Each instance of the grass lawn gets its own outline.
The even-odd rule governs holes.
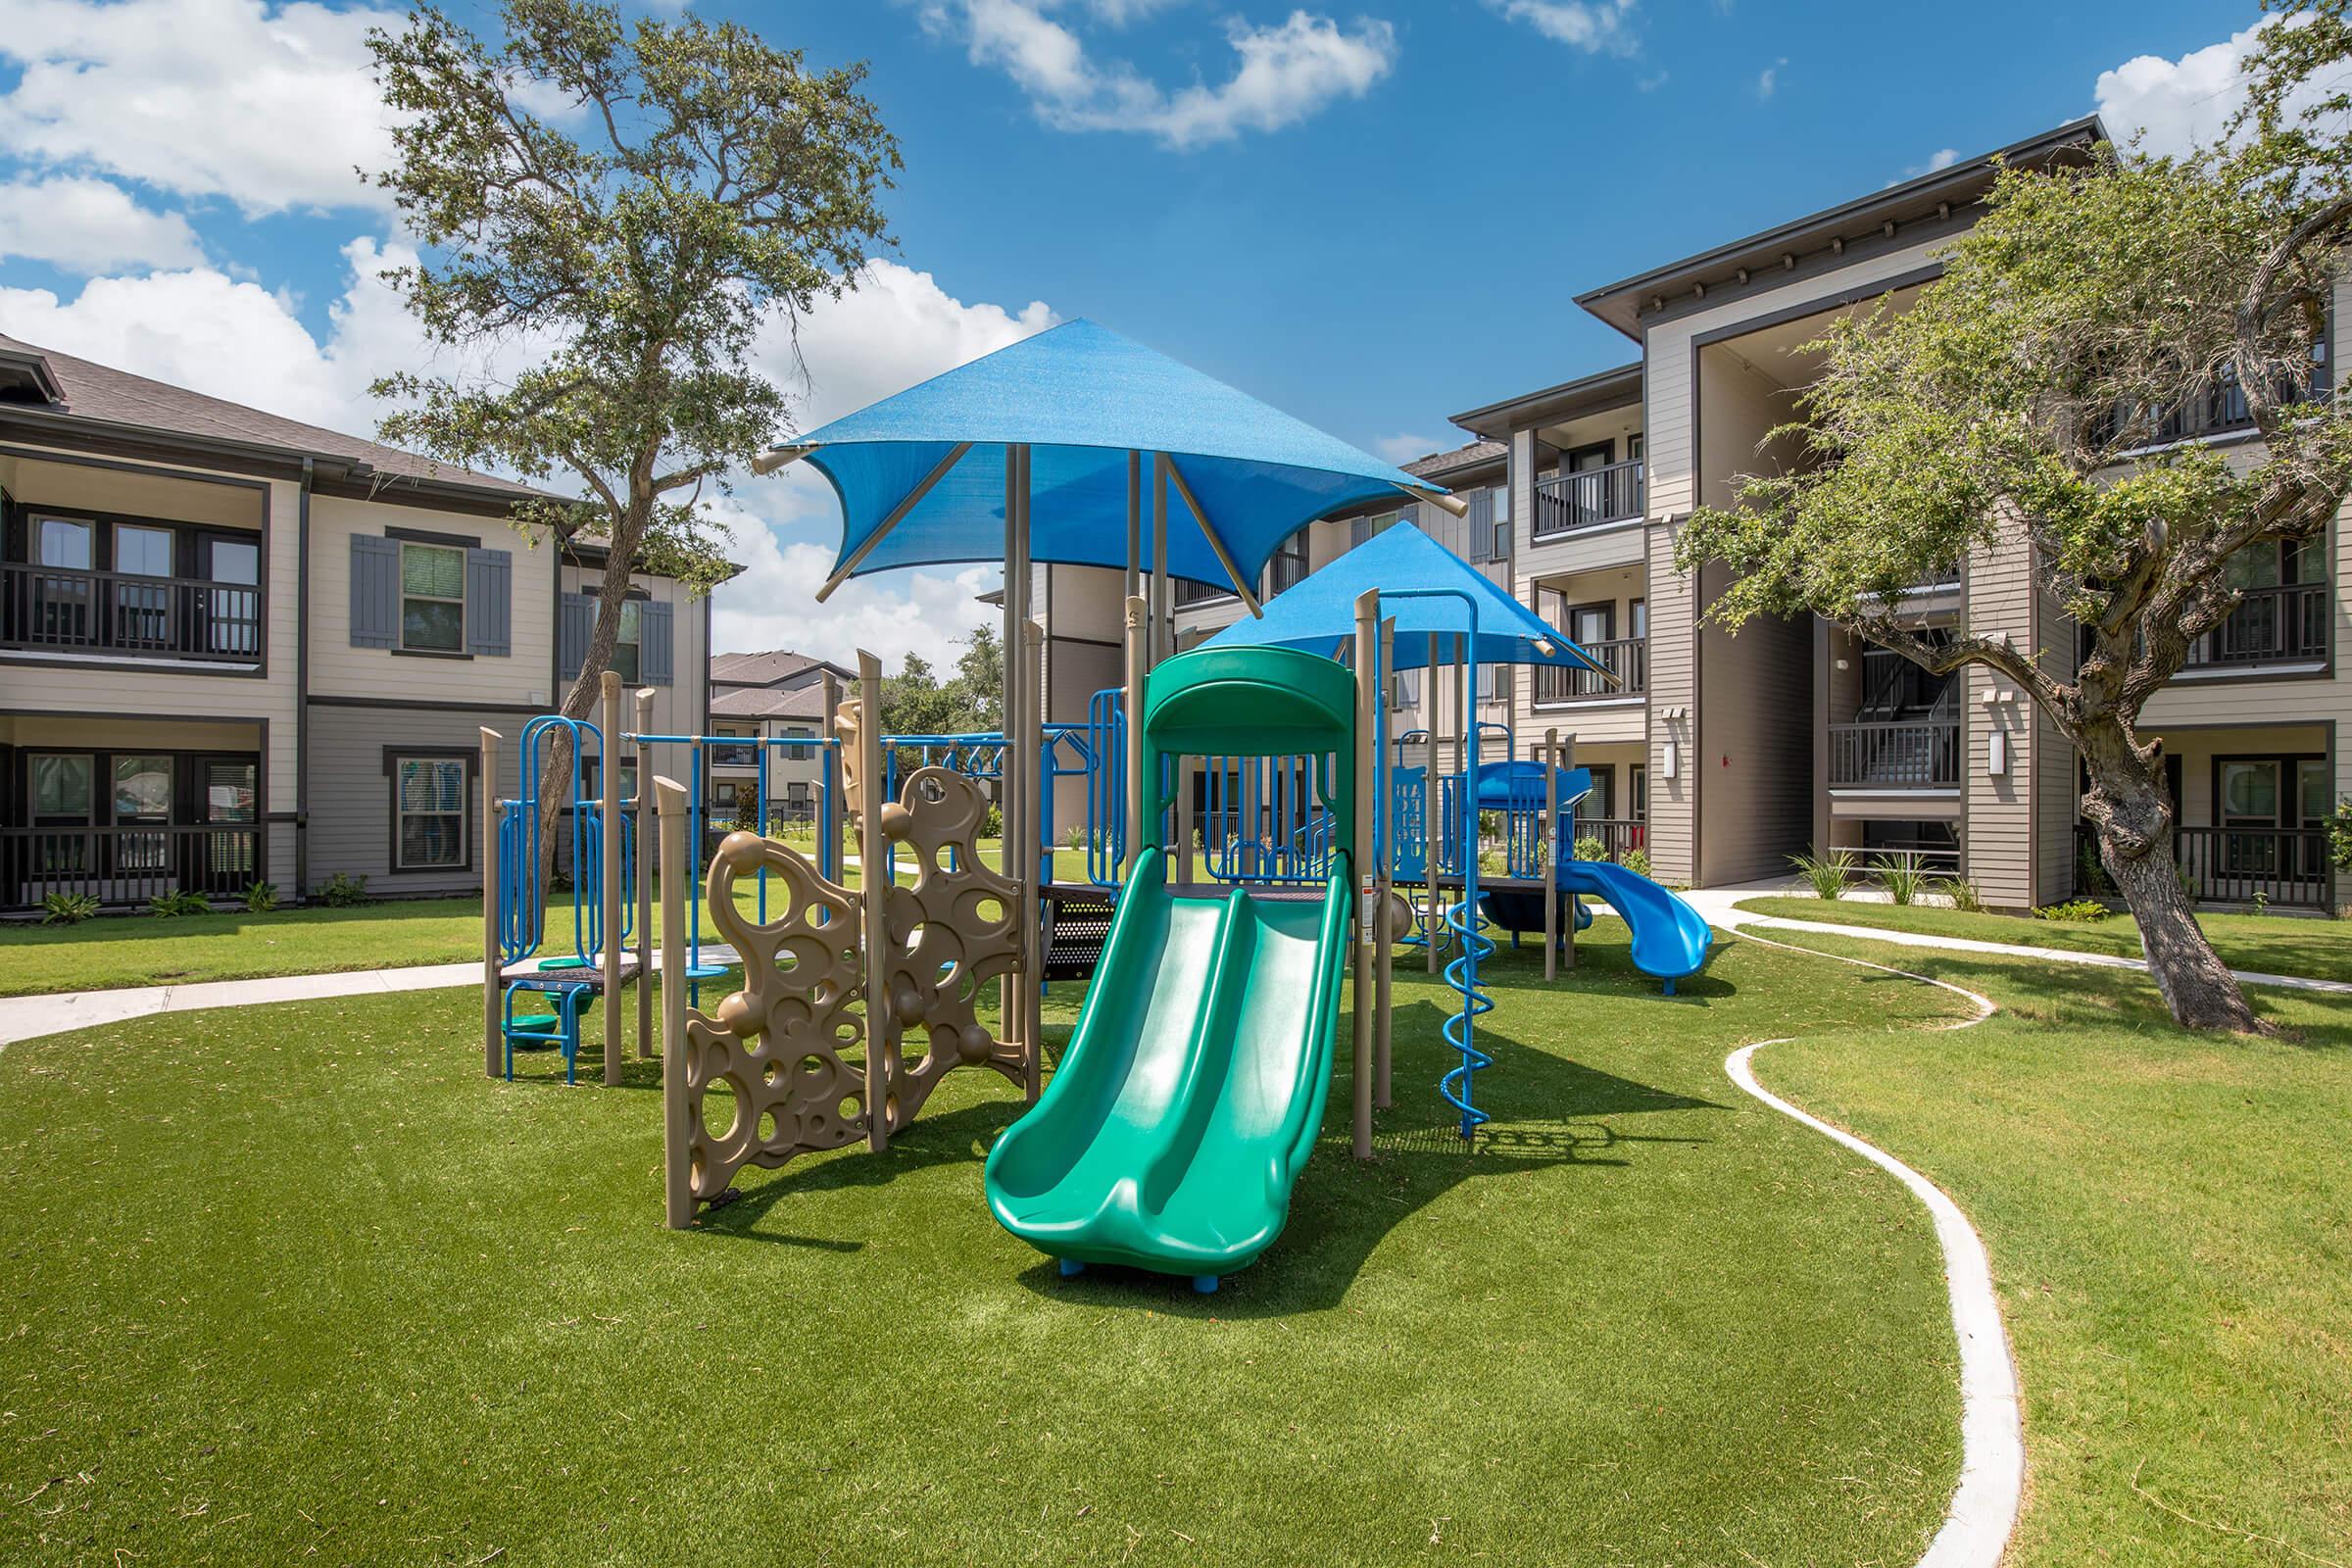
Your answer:
[[[1069,1282],[988,1219],[979,1159],[1017,1108],[1002,1080],[956,1073],[887,1155],[846,1151],[738,1177],[747,1198],[683,1234],[662,1228],[658,1092],[651,1064],[631,1061],[628,1088],[563,1090],[560,1063],[542,1054],[513,1086],[480,1077],[476,997],[459,990],[151,1018],[0,1052],[0,1562],[860,1562],[1907,1564],[1938,1523],[1957,1472],[1955,1370],[1937,1253],[1925,1216],[1884,1173],[1739,1094],[1719,1064],[1739,1042],[1872,1020],[1850,1049],[1914,1049],[1888,1034],[1957,1009],[1954,998],[1735,940],[1673,1001],[1628,968],[1622,926],[1602,921],[1573,977],[1546,989],[1533,951],[1496,958],[1480,1093],[1496,1121],[1467,1153],[1436,1094],[1444,993],[1408,964],[1396,983],[1397,1096],[1372,1165],[1348,1159],[1346,1061],[1283,1241],[1212,1298],[1176,1281],[1102,1269]],[[1076,994],[1064,985],[1048,1000],[1065,1025]]]
[[[160,918],[139,914],[102,917],[72,926],[0,925],[0,996],[347,971],[478,959],[481,949],[480,900],[467,898],[384,902],[352,908],[310,907],[260,914],[238,912]],[[550,939],[568,952],[568,901],[560,894]],[[756,906],[756,892],[739,887],[738,904],[750,915]],[[982,858],[997,864],[997,841],[982,841]],[[846,867],[847,886],[858,886],[858,869]],[[899,880],[912,882],[911,866],[901,866]],[[802,840],[795,847],[813,854],[813,841]]]
[[[1986,1238],[2022,1375],[2031,1483],[2010,1568],[2114,1563],[2153,1568],[2340,1563],[2352,1559],[2352,1163],[2344,1117],[2352,1099],[2352,1003],[2256,988],[2256,1005],[2294,1034],[2279,1041],[2212,1040],[2172,1029],[2146,981],[2127,974],[1772,931],[1809,947],[1879,958],[1991,994],[2007,1011],[1958,1033],[1826,1032],[1759,1053],[1756,1067],[1766,1084],[1899,1154],[1948,1191]]]
[[[1849,900],[1827,901],[1806,897],[1759,897],[1739,901],[1737,908],[1774,916],[2136,957],[2143,954],[2135,923],[2127,912],[2088,923],[2046,921],[2024,916]],[[2352,921],[2298,916],[2204,913],[2197,916],[2219,956],[2233,967],[2254,971],[2352,981]]]

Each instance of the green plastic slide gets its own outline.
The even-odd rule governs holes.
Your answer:
[[[1171,894],[1162,850],[1144,849],[1119,896],[1113,923],[1070,1045],[1037,1105],[1000,1138],[987,1159],[984,1185],[999,1222],[1074,1272],[1095,1261],[1191,1276],[1200,1290],[1251,1261],[1278,1237],[1324,1113],[1350,914],[1355,681],[1335,662],[1282,648],[1198,649],[1157,665],[1144,681],[1144,843],[1167,842],[1169,758],[1314,757],[1329,760],[1319,774],[1332,828],[1330,873],[1320,898]]]
[[[1253,1260],[1284,1228],[1294,1183],[1311,1152],[1326,1102],[1348,927],[1346,875],[1334,875],[1320,899],[1181,898],[1169,894],[1161,852],[1147,851],[1125,889],[1076,1034],[1038,1105],[997,1142],[986,1162],[985,1184],[992,1210],[1008,1231],[1065,1263],[1112,1262],[1193,1277],[1203,1288]]]

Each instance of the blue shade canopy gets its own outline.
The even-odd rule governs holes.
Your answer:
[[[1275,644],[1339,658],[1355,633],[1355,599],[1367,589],[1416,591],[1415,598],[1383,598],[1380,613],[1396,620],[1393,666],[1398,670],[1428,667],[1433,637],[1446,656],[1444,638],[1467,632],[1468,611],[1458,599],[1424,595],[1430,590],[1455,590],[1468,594],[1478,606],[1475,662],[1603,668],[1586,651],[1550,627],[1472,565],[1413,526],[1398,523],[1333,561],[1267,602],[1262,618],[1244,619],[1222,629],[1204,647]]]
[[[1151,453],[1166,454],[1246,582],[1252,584],[1277,546],[1299,526],[1334,510],[1385,495],[1443,491],[1224,384],[1086,319],[1076,319],[1025,339],[813,430],[780,453],[802,456],[831,483],[844,508],[845,529],[835,570],[852,561],[961,442],[970,449],[855,563],[855,574],[911,565],[1003,561],[1006,443],[1030,445],[1030,559],[1042,563],[1118,567],[1125,565],[1129,453],[1142,453],[1142,564],[1153,561]],[[1228,586],[1229,574],[1174,484],[1168,500],[1167,564],[1171,575]]]

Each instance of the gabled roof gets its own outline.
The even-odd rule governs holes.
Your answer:
[[[789,650],[712,654],[710,663],[710,681],[714,685],[771,687],[786,679],[827,669],[845,680],[856,679],[853,672],[838,664]]]
[[[1402,466],[1405,472],[1443,482],[1444,475],[1486,466],[1506,460],[1508,448],[1502,441],[1482,439],[1451,449],[1431,454]]]
[[[1452,416],[1453,422],[1482,436],[1506,437],[1510,430],[1538,423],[1555,423],[1639,403],[1643,395],[1643,365],[1640,360]]]
[[[712,718],[755,719],[789,718],[814,721],[821,718],[824,691],[821,682],[784,691],[763,687],[738,687],[713,695],[709,706]]]
[[[1975,220],[1967,212],[1993,186],[1996,162],[2031,167],[2082,161],[2093,144],[2108,137],[2103,124],[2094,115],[1766,230],[1613,282],[1577,296],[1577,303],[1639,342],[1644,319],[1751,286],[1771,287],[1791,274],[1831,270],[1873,249],[1915,243],[1939,228],[1956,232]]]
[[[38,438],[104,436],[187,448],[195,456],[217,451],[298,462],[308,458],[334,476],[370,490],[391,484],[507,504],[525,499],[564,499],[523,484],[431,460],[386,445],[318,427],[0,335],[0,421]]]

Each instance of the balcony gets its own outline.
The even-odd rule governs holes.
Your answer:
[[[2209,438],[2254,427],[2243,390],[2233,379],[2224,378],[2176,406],[2141,416],[2145,422],[2144,445],[2157,446]],[[2331,370],[2323,350],[2316,352],[2310,378],[2305,382],[2283,380],[2277,389],[2278,402],[2289,405],[2324,400],[2331,390]],[[2122,407],[2101,420],[2093,436],[2101,442],[2113,441],[2134,415],[2134,409]]]
[[[1646,695],[1646,638],[1627,638],[1593,642],[1582,646],[1608,673],[1608,677],[1586,667],[1538,666],[1535,670],[1535,706],[1542,708]]]
[[[2321,663],[2328,660],[2332,610],[2331,586],[2324,582],[2246,589],[2239,606],[2222,625],[2191,644],[2183,671],[2234,671],[2274,664]]]
[[[1177,577],[1172,584],[1173,607],[1180,609],[1239,599],[1230,585],[1222,585]]]
[[[1541,541],[1588,527],[1638,517],[1644,514],[1644,463],[1637,460],[1536,480],[1532,536]]]
[[[1926,718],[1830,725],[1829,788],[1903,790],[1954,790],[1958,788],[1960,755],[1959,724],[1956,719]]]
[[[257,825],[156,825],[0,828],[0,907],[36,910],[49,894],[82,894],[110,906],[138,906],[163,894],[189,890],[216,901],[234,900],[263,875],[262,828]]]
[[[2333,875],[2326,830],[2259,827],[2181,827],[2176,829],[2176,860],[2185,889],[2196,902],[2327,911],[2334,907]],[[2085,824],[2077,823],[2077,894],[2088,897],[2111,897],[2116,893],[2098,857],[2094,832]]]
[[[0,563],[0,648],[45,653],[251,664],[259,662],[262,643],[262,591],[254,585]]]

